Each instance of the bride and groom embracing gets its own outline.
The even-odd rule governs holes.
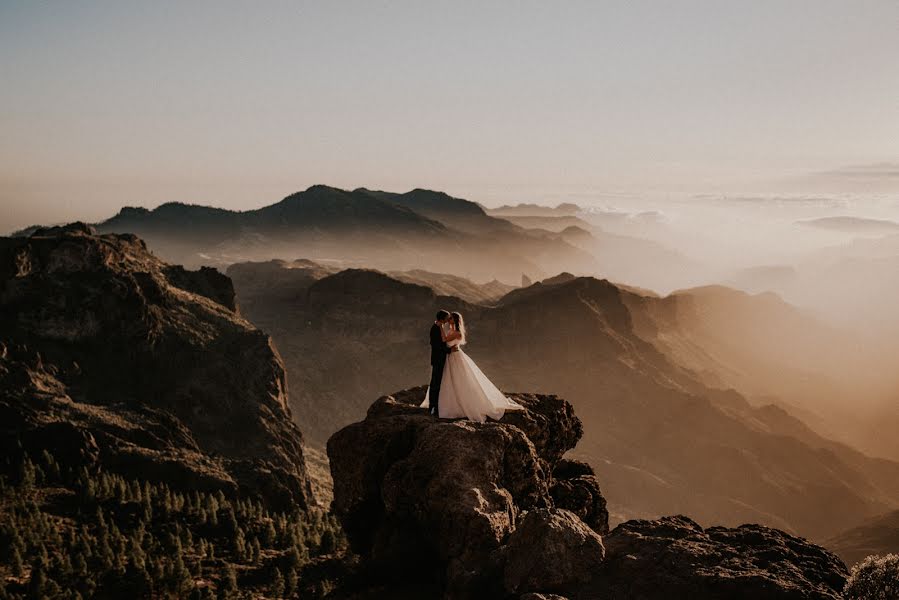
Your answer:
[[[439,310],[430,331],[432,377],[427,394],[421,406],[429,409],[430,414],[440,418],[467,418],[473,421],[484,422],[487,417],[497,420],[501,419],[507,410],[523,410],[522,406],[506,397],[483,373],[469,356],[463,352],[461,347],[466,341],[464,321],[460,313]]]

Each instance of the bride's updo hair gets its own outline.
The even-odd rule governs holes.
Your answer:
[[[452,312],[451,315],[453,321],[456,329],[461,335],[460,341],[460,345],[466,343],[466,331],[463,316],[458,312]]]

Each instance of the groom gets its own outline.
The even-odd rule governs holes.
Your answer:
[[[429,390],[429,413],[439,417],[438,405],[441,382],[444,369],[449,349],[443,339],[441,330],[446,323],[450,320],[450,314],[444,310],[439,310],[436,315],[435,321],[430,330],[431,360],[432,372]]]

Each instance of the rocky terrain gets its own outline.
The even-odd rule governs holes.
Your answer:
[[[367,392],[386,394],[426,382],[429,374],[426,330],[437,308],[459,309],[467,316],[470,341],[466,349],[489,377],[504,388],[563,394],[577,409],[586,429],[576,454],[601,470],[613,522],[676,513],[687,514],[703,525],[761,523],[821,540],[899,505],[899,464],[873,459],[820,435],[779,406],[753,404],[736,392],[711,387],[705,375],[667,356],[645,329],[666,305],[665,299],[600,280],[565,275],[510,292],[493,306],[474,304],[373,271],[351,270],[330,274],[309,266],[304,274],[265,267],[265,275],[244,264],[231,269],[243,313],[275,338],[294,384],[289,401],[313,444],[323,444],[334,431],[363,417],[368,406]],[[297,282],[288,294],[287,279]]]
[[[334,598],[557,598],[583,599],[742,598],[814,599],[839,598],[848,572],[842,562],[828,551],[778,530],[755,525],[703,529],[686,517],[667,517],[653,521],[628,521],[609,531],[605,501],[592,467],[563,456],[577,444],[584,429],[569,403],[552,395],[513,394],[514,399],[527,408],[521,412],[509,413],[499,422],[475,423],[464,420],[436,420],[418,406],[425,394],[421,387],[381,398],[369,408],[366,418],[339,431],[327,443],[335,485],[333,508],[345,529],[351,549],[361,558],[348,568],[333,594]]]
[[[190,271],[160,262],[135,235],[99,235],[85,224],[36,231],[28,238],[0,238],[0,598],[201,598],[287,597],[322,598],[332,586],[315,565],[346,548],[341,527],[316,501],[313,490],[329,505],[330,491],[315,467],[328,466],[317,452],[307,470],[302,435],[290,416],[284,367],[269,338],[237,314],[232,281],[213,269]]]
[[[662,514],[672,507],[706,524],[764,521],[802,532],[825,520],[833,529],[850,521],[818,498],[826,494],[843,513],[861,514],[890,506],[892,463],[871,464],[819,439],[783,412],[753,408],[736,393],[708,389],[692,371],[673,364],[634,331],[628,291],[602,281],[565,274],[505,294],[485,305],[436,294],[429,285],[460,283],[433,273],[409,272],[407,282],[372,270],[339,270],[306,260],[235,265],[232,281],[213,269],[190,270],[165,264],[134,235],[97,234],[90,226],[78,224],[0,240],[0,527],[0,589],[5,594],[57,597],[66,588],[87,596],[160,595],[234,598],[241,588],[266,597],[355,598],[601,598],[710,597],[836,598],[846,569],[833,555],[793,535],[759,525],[705,528],[685,517],[619,522],[630,514]],[[417,386],[366,405],[362,392],[427,375],[424,330],[437,306],[463,310],[471,318],[472,354],[499,384],[538,391],[513,395],[526,409],[489,423],[435,420],[418,407],[426,390]],[[333,486],[333,515],[322,514],[311,490],[328,499],[330,484],[307,470],[303,438],[292,418],[309,425],[316,439],[328,438],[327,451]],[[294,391],[289,393],[284,364],[268,337],[243,317],[244,313],[283,337]],[[574,405],[551,394],[553,386],[575,397]],[[764,481],[792,485],[782,496]],[[601,396],[588,378],[585,372],[603,381]],[[736,459],[728,449],[739,448],[751,461]],[[312,464],[323,468],[326,459],[314,451]],[[471,284],[472,297],[492,289]],[[644,485],[649,472],[661,483]]]
[[[0,436],[0,444],[13,469],[25,454],[35,457],[45,450],[75,468],[102,468],[128,476],[137,475],[178,489],[216,491],[254,496],[274,508],[313,505],[304,459],[302,435],[291,419],[284,366],[268,337],[235,312],[234,291],[229,279],[211,268],[193,272],[163,264],[133,235],[98,235],[90,226],[76,225],[34,232],[29,238],[0,238]]]

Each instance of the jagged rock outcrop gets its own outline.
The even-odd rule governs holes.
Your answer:
[[[6,455],[48,449],[60,459],[76,457],[87,466],[99,460],[105,468],[167,482],[174,487],[238,490],[260,497],[274,507],[305,506],[312,501],[305,468],[301,434],[289,415],[284,367],[269,338],[234,312],[234,292],[229,279],[209,268],[193,273],[163,263],[150,253],[142,241],[133,235],[97,235],[89,225],[75,225],[36,231],[30,238],[0,238],[0,381],[0,446]]]
[[[553,484],[550,489],[550,493],[557,507],[566,509],[574,513],[594,530],[603,535],[609,532],[608,525],[609,515],[605,499],[600,491],[599,484],[592,467],[585,462],[566,459],[561,459],[556,465],[553,472]]]
[[[407,598],[412,585],[421,584],[421,598],[495,598],[591,600],[595,599],[724,598],[837,599],[847,576],[845,565],[833,554],[800,538],[760,525],[702,528],[686,517],[666,517],[656,521],[628,521],[609,532],[608,515],[595,473],[587,463],[562,458],[581,439],[582,426],[569,403],[555,396],[512,394],[526,410],[507,413],[501,421],[436,420],[419,407],[425,393],[423,386],[378,399],[370,408],[365,419],[340,430],[327,442],[334,484],[333,510],[343,524],[351,546],[361,559],[350,589],[337,589],[334,598],[374,598],[395,593]]]
[[[521,412],[508,412],[501,422],[437,421],[419,407],[426,388],[417,388],[377,400],[368,411],[367,418],[336,433],[327,444],[335,484],[333,510],[342,521],[352,548],[388,578],[400,580],[410,577],[444,581],[449,597],[502,597],[505,564],[515,565],[509,579],[519,592],[540,591],[540,572],[526,567],[519,551],[509,541],[524,511],[553,508],[554,470],[567,450],[573,448],[582,434],[582,425],[567,402],[554,396],[516,394],[513,398],[527,408]],[[558,560],[584,564],[574,556],[591,545],[571,543],[588,529],[573,513],[554,511],[529,516],[529,531],[580,524],[549,542]],[[591,547],[598,552],[593,560],[602,561],[600,542]],[[608,529],[607,521],[598,523],[598,530]]]
[[[704,529],[687,517],[675,516],[652,520],[625,521],[604,538],[607,554],[600,581],[593,588],[603,590],[602,598],[639,598],[648,600],[678,598],[752,600],[760,598],[777,600],[824,599],[839,599],[848,574],[845,565],[832,553],[803,539],[760,525],[745,525],[735,528],[711,527]]]
[[[601,567],[605,554],[605,550],[601,537],[573,514],[565,510],[535,509],[527,513],[509,537],[504,572],[505,590],[510,593],[545,591],[559,591],[576,589],[590,582]]]

